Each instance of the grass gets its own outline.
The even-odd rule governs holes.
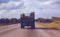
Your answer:
[[[60,29],[60,24],[58,23],[41,23],[39,22],[40,25],[50,28],[53,28]]]

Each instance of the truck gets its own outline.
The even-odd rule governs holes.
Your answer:
[[[22,15],[21,13],[21,28],[25,28],[25,26],[30,27],[28,28],[34,29],[35,27],[35,13],[33,11],[32,14],[31,12],[29,16],[25,16],[24,12]]]

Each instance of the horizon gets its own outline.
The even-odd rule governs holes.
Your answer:
[[[43,19],[52,19],[53,17],[50,18],[43,18],[43,17],[35,18],[35,19],[40,19],[40,18],[43,18]],[[12,18],[0,18],[0,19],[12,19]],[[55,18],[60,18],[60,17],[55,17]],[[20,18],[15,18],[15,19],[20,19]],[[14,17],[13,17],[14,18]]]

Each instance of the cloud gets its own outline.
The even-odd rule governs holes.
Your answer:
[[[60,4],[60,0],[56,0],[55,3],[56,4]]]
[[[0,16],[1,18],[12,18],[12,17],[19,18],[21,13],[29,13],[33,11],[35,11],[36,14],[36,18],[39,18],[39,17],[45,17],[46,19],[47,17],[49,18],[53,16],[57,16],[57,17],[60,17],[59,15],[60,15],[60,1],[59,0],[9,0],[9,1],[7,1],[7,3],[3,3],[2,1],[0,5],[0,15],[2,15]],[[1,16],[2,16],[2,17]]]
[[[7,3],[11,1],[17,1],[15,2],[21,1],[23,0],[0,0],[0,4],[5,3]]]
[[[0,4],[3,3],[7,3],[11,0],[0,0]]]
[[[0,6],[0,10],[7,9],[7,10],[10,9],[17,9],[22,7],[24,3],[21,2],[11,1],[10,2],[1,4]]]
[[[48,0],[38,0],[36,1],[43,2],[50,1]]]

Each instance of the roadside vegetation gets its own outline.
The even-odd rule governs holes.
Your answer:
[[[53,23],[55,22],[49,23],[42,23],[38,22],[40,25],[50,28],[60,29],[60,23]]]

